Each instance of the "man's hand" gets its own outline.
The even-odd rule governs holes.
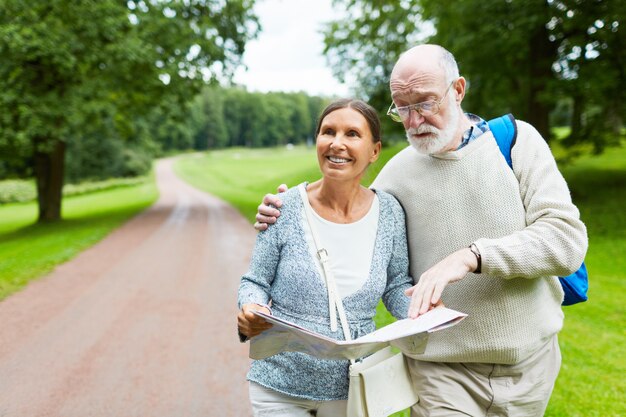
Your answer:
[[[254,227],[257,231],[262,231],[267,229],[269,225],[276,222],[276,218],[280,216],[280,212],[277,208],[282,207],[282,201],[273,194],[266,194],[263,199],[262,203],[258,208],[258,212],[256,216],[256,220]],[[287,191],[288,187],[284,184],[282,184],[277,189],[278,193]]]
[[[272,324],[267,322],[266,320],[259,316],[255,315],[252,311],[259,311],[269,315],[271,313],[268,309],[257,304],[244,304],[238,314],[237,319],[239,332],[250,338],[258,335],[264,331],[272,327]]]
[[[477,267],[477,261],[476,257],[469,248],[463,248],[449,255],[426,271],[421,276],[417,284],[405,291],[405,294],[411,297],[411,301],[408,314],[409,318],[415,318],[425,313],[441,302],[441,294],[447,284],[461,280],[467,273],[475,271]]]

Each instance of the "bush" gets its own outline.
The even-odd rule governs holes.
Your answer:
[[[114,178],[101,181],[94,181],[84,182],[77,184],[68,184],[63,187],[63,196],[65,197],[77,195],[123,187],[138,185],[148,181],[148,176],[141,176],[143,177],[123,178]]]
[[[152,157],[145,152],[145,151],[129,148],[123,150],[123,162],[119,170],[119,176],[124,177],[134,177],[147,174],[151,168],[152,164]]]
[[[112,189],[115,188],[132,186],[145,183],[149,180],[147,176],[127,178],[114,178],[101,181],[89,181],[76,184],[66,184],[63,189],[63,196],[65,197]],[[5,180],[0,182],[0,204],[29,202],[36,199],[36,188],[34,180]]]
[[[136,144],[126,142],[116,137],[101,137],[94,135],[68,142],[66,161],[66,182],[76,183],[86,180],[103,180],[109,178],[116,178],[146,175],[151,167],[152,156],[149,151]]]
[[[36,187],[33,180],[5,180],[0,182],[0,204],[13,203],[25,202],[34,200],[36,197]]]

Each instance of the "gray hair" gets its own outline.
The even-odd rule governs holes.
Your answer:
[[[441,50],[441,54],[440,65],[444,71],[447,79],[446,83],[448,84],[460,77],[458,65],[452,53],[440,46],[439,47]]]

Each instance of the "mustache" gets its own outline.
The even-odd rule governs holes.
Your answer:
[[[414,135],[418,135],[430,133],[431,134],[436,134],[440,133],[440,130],[431,125],[423,124],[416,128],[410,128],[408,131],[409,134]]]

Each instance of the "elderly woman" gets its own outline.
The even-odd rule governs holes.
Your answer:
[[[352,339],[373,331],[376,307],[381,297],[388,310],[397,318],[406,318],[410,299],[404,292],[413,285],[409,275],[404,213],[398,202],[389,194],[361,186],[360,182],[368,166],[377,160],[381,151],[380,123],[374,108],[359,100],[345,99],[333,102],[322,112],[316,131],[316,147],[322,178],[312,183],[305,183],[280,195],[283,202],[280,216],[274,226],[258,235],[249,271],[242,277],[238,297],[239,306],[238,327],[244,339],[256,336],[271,326],[251,310],[258,310],[280,317],[321,334],[340,340],[345,339],[340,327],[332,331],[327,288],[304,209],[312,208],[311,223],[330,258],[330,265],[346,314]],[[265,359],[253,361],[248,376],[251,401],[255,416],[345,416],[349,381],[349,361],[319,359],[303,353],[284,352]]]

